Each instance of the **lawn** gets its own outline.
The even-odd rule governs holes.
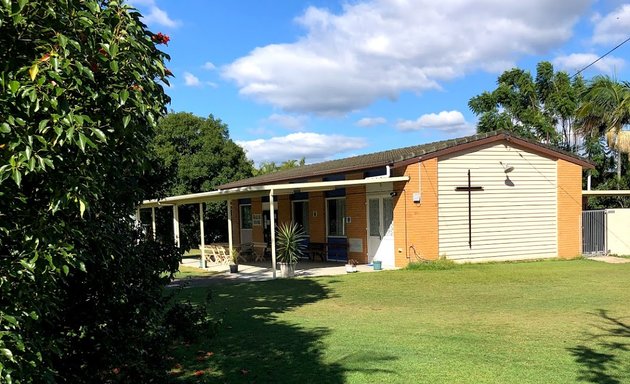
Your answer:
[[[190,345],[179,344],[173,351],[180,382],[281,383],[572,383],[577,382],[610,383],[630,383],[630,264],[611,265],[587,260],[467,265],[445,270],[388,271],[319,278],[285,280],[251,283],[214,284],[209,288],[192,288],[181,290],[183,297],[200,302],[212,289],[213,309],[224,320],[218,336]]]
[[[177,279],[195,279],[209,277],[213,275],[217,274],[217,272],[190,266],[184,266],[180,265],[179,270],[174,277]]]

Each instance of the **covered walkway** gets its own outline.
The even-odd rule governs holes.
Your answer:
[[[274,184],[232,188],[223,190],[168,197],[160,200],[146,200],[137,208],[136,219],[139,224],[140,209],[151,209],[152,232],[155,236],[156,230],[155,208],[172,207],[173,211],[173,231],[175,244],[180,245],[179,211],[178,205],[199,204],[201,242],[200,246],[201,252],[202,267],[207,267],[205,263],[204,216],[203,204],[207,202],[227,201],[228,233],[228,249],[235,249],[239,244],[234,244],[233,238],[232,207],[232,201],[244,198],[263,197],[268,197],[270,201],[274,201],[274,197],[302,192],[313,192],[330,191],[335,189],[354,186],[398,182],[405,182],[409,180],[409,176],[391,176],[390,167],[386,166],[386,174],[377,176],[367,177],[361,179],[347,180],[288,183],[284,184]],[[270,231],[271,268],[267,268],[271,278],[276,278],[277,265],[276,260],[276,250],[275,231]],[[270,227],[275,229],[275,215],[270,215]],[[343,270],[344,266],[337,263],[332,263]],[[307,269],[300,274],[305,275],[311,273]],[[241,274],[247,276],[248,272],[244,270]],[[220,268],[227,268],[227,266],[216,266]],[[256,276],[266,275],[261,272]],[[262,265],[269,267],[267,263]],[[322,263],[316,263],[321,267]]]

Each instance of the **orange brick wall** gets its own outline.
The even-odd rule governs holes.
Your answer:
[[[325,209],[324,192],[309,192],[309,221],[310,241],[315,242],[326,242],[325,214]],[[317,216],[313,217],[313,212],[317,212]]]
[[[252,242],[264,242],[263,229],[263,225],[252,225]],[[251,198],[252,211],[252,215],[256,214],[260,214],[262,218],[262,203],[261,198]]]
[[[581,255],[581,225],[582,197],[581,193],[582,187],[582,168],[578,165],[559,159],[557,159],[557,166],[558,230],[558,256],[562,258],[572,258]]]
[[[240,206],[237,200],[227,202],[231,205],[232,221],[232,228],[233,244],[241,244],[240,237]]]
[[[292,214],[291,209],[292,211],[291,203],[289,195],[283,195],[277,197],[278,201],[278,225],[285,223],[290,223],[292,219]]]
[[[397,183],[394,187],[397,194],[394,200],[394,234],[396,267],[403,267],[415,259],[414,253],[409,247],[413,245],[420,256],[426,259],[437,259],[439,246],[438,233],[438,178],[437,159],[434,158],[396,170],[395,176],[405,175],[410,177],[410,181]],[[421,172],[421,203],[413,203],[413,193],[418,192],[419,180],[419,167]]]
[[[346,187],[346,216],[351,218],[351,223],[346,224],[346,235],[348,239],[353,238],[357,238],[362,240],[363,246],[362,252],[349,252],[349,259],[353,259],[361,263],[367,263],[368,259],[367,254],[367,235],[366,190],[365,186]],[[346,180],[355,180],[364,178],[362,173],[347,175]]]

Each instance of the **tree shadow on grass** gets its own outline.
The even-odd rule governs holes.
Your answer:
[[[316,281],[308,279],[284,279],[260,282],[214,284],[208,287],[191,288],[187,293],[200,296],[211,289],[217,306],[223,307],[223,325],[215,337],[187,347],[176,357],[178,361],[185,361],[185,371],[204,371],[197,377],[181,377],[180,381],[200,383],[228,382],[233,383],[345,383],[345,372],[349,370],[363,372],[368,374],[386,371],[386,369],[370,368],[396,358],[379,353],[372,354],[360,351],[350,356],[342,356],[324,361],[325,346],[323,339],[331,334],[325,324],[312,324],[305,318],[302,326],[278,320],[279,314],[332,297],[330,290]],[[361,367],[347,363],[361,359]],[[345,321],[341,317],[335,321]]]
[[[597,316],[597,323],[592,325],[595,331],[587,334],[587,338],[583,344],[568,349],[580,367],[578,381],[603,384],[618,384],[629,381],[630,375],[630,323],[622,318],[616,318],[612,316],[605,310],[601,309],[591,315]]]

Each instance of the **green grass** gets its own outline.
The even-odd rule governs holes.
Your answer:
[[[184,257],[196,256],[200,256],[201,254],[201,250],[199,249],[191,249],[184,253]]]
[[[211,288],[215,299],[214,310],[221,313],[224,323],[217,337],[191,345],[179,345],[173,348],[174,364],[181,364],[173,372],[179,382],[338,383],[619,383],[630,382],[630,264],[613,265],[586,260],[462,265],[448,270],[401,270],[318,278],[214,285],[210,288],[193,288],[182,291],[183,296],[201,302]]]
[[[199,268],[188,266],[179,265],[179,271],[173,276],[177,279],[198,278],[202,278],[211,276],[218,273],[218,272],[206,270]]]

